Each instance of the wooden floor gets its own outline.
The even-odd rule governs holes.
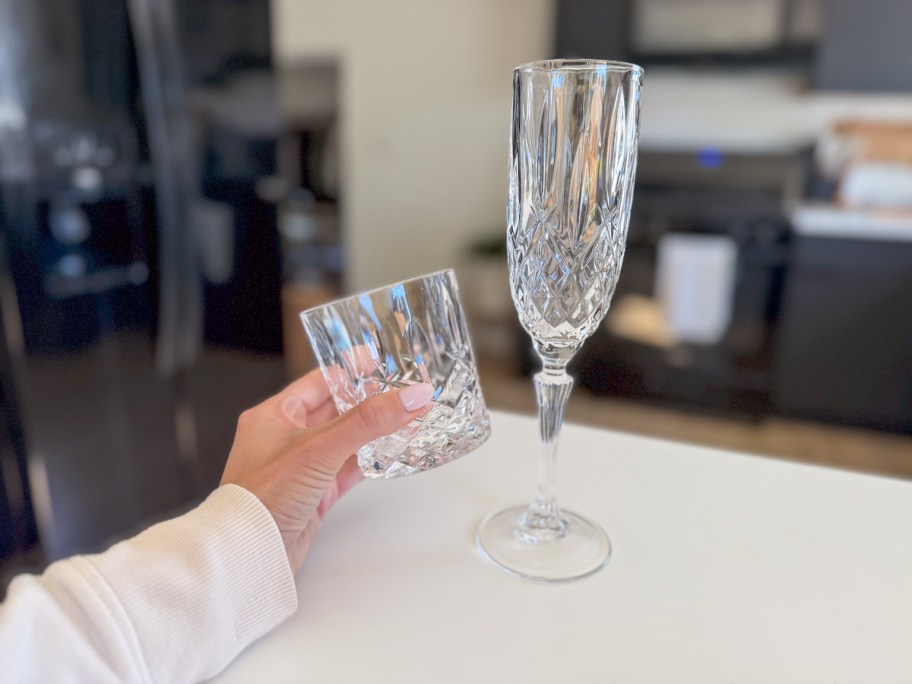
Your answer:
[[[673,440],[892,477],[912,479],[912,437],[835,425],[776,418],[770,418],[757,422],[658,407],[643,403],[595,396],[581,388],[575,388],[568,403],[566,421]],[[531,414],[537,409],[532,382],[505,370],[503,364],[487,361],[479,365],[484,394],[489,408]]]

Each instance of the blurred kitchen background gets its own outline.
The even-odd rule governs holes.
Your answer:
[[[907,48],[912,4],[900,0],[262,0],[0,0],[0,593],[9,575],[75,552],[91,551],[196,502],[217,484],[239,412],[313,366],[296,312],[341,294],[456,265],[491,408],[533,411],[532,354],[509,300],[504,244],[511,69],[534,58],[582,56],[636,61],[646,67],[639,172],[624,269],[610,315],[574,363],[578,383],[567,419],[623,430],[900,477],[912,478],[912,55]]]

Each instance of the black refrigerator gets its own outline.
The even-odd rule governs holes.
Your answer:
[[[233,13],[236,36],[222,19],[216,37],[199,42],[197,53],[212,61],[215,46],[223,45],[225,59],[209,68],[209,79],[217,69],[268,69],[268,35],[254,28],[269,26],[266,0],[237,0],[199,4],[167,0],[0,0],[0,561],[30,549],[33,565],[100,548],[148,523],[190,507],[216,485],[230,446],[238,413],[281,386],[280,258],[273,206],[257,197],[257,181],[274,173],[274,138],[246,139],[243,134],[215,134],[194,118],[187,92],[197,66],[181,47],[189,30],[206,30],[207,12],[217,16],[221,4]],[[216,143],[229,138],[229,152]]]

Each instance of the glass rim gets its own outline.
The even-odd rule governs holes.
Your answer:
[[[359,299],[360,297],[373,295],[397,287],[443,275],[449,275],[455,283],[455,270],[452,268],[447,268],[416,276],[382,286],[338,298],[329,302],[312,307],[299,312],[299,317],[303,318],[321,310],[333,307],[351,301]]]
[[[603,71],[627,73],[636,73],[642,76],[644,72],[644,68],[634,63],[612,60],[588,59],[578,58],[580,59],[553,59],[533,61],[515,67],[513,72],[530,72],[534,71],[551,72],[556,72],[564,70],[593,71]]]

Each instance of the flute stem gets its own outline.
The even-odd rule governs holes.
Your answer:
[[[567,357],[542,354],[543,370],[534,376],[539,410],[540,432],[542,447],[539,459],[539,490],[517,529],[518,538],[525,543],[542,543],[563,537],[566,533],[566,523],[563,519],[556,498],[556,465],[559,437],[567,401],[573,386],[573,380],[566,372]]]

